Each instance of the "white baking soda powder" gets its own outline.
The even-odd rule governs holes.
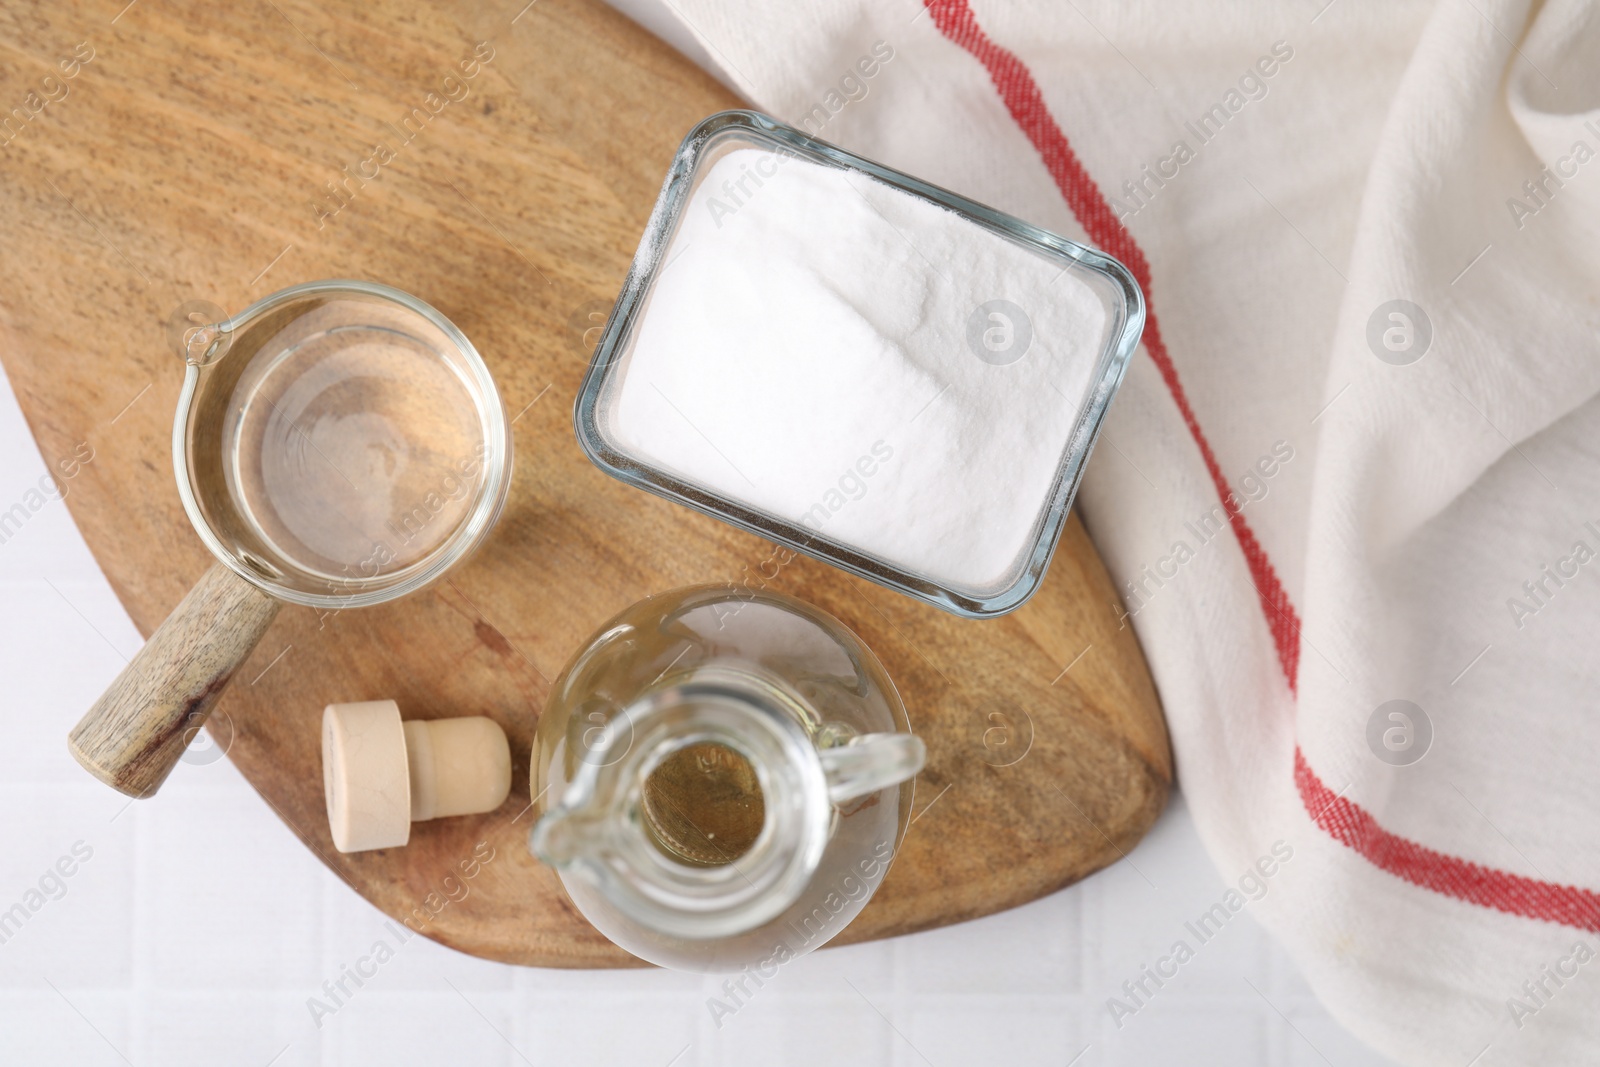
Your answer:
[[[1082,271],[1073,271],[942,208],[867,177],[757,148],[740,148],[718,158],[696,188],[669,247],[610,405],[609,431],[621,449],[704,489],[793,523],[946,587],[981,593],[1010,586],[1031,554],[1040,520],[1113,321]]]

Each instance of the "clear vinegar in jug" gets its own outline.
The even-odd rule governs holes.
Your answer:
[[[914,777],[926,757],[891,681],[873,653],[837,619],[792,597],[723,587],[697,587],[652,596],[602,626],[557,679],[536,731],[531,782],[541,812],[529,839],[535,855],[555,867],[570,898],[590,922],[618,945],[648,962],[701,972],[753,969],[759,976],[830,941],[860,912],[884,878],[910,820]]]

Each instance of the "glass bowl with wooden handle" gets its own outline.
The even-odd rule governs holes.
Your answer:
[[[398,289],[365,281],[329,280],[300,284],[267,297],[232,317],[186,304],[173,337],[185,361],[185,379],[172,430],[174,469],[185,512],[216,561],[70,734],[69,749],[92,774],[126,794],[143,797],[155,793],[284,602],[326,610],[357,608],[395,599],[423,587],[468,556],[484,540],[505,503],[513,463],[509,421],[488,368],[468,338],[437,310]]]

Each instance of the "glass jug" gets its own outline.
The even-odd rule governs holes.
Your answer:
[[[908,826],[915,776],[926,758],[922,741],[911,734],[904,707],[878,659],[840,621],[792,597],[723,587],[689,588],[646,598],[606,624],[558,677],[536,731],[531,781],[542,814],[529,835],[534,855],[555,867],[571,900],[597,929],[633,955],[663,966],[706,973],[755,966],[761,974],[828,942],[858,914],[881,882]]]

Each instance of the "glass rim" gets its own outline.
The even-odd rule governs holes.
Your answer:
[[[817,744],[788,705],[797,696],[762,693],[722,669],[702,668],[634,699],[620,713],[628,725],[624,753],[614,759],[608,750],[622,734],[610,734],[602,746],[586,752],[561,796],[543,810],[527,835],[530,853],[558,871],[565,884],[568,873],[585,881],[623,915],[664,935],[698,941],[743,935],[773,921],[803,896],[820,866],[832,833],[834,806]],[[725,863],[695,866],[667,853],[642,823],[622,816],[629,805],[642,805],[642,784],[671,755],[699,743],[721,744],[749,763],[759,780],[764,806],[762,829],[746,850]],[[593,851],[555,861],[544,847],[552,828],[585,812],[616,820],[617,832],[603,841],[594,838]]]
[[[249,325],[252,320],[293,300],[320,293],[349,293],[394,303],[436,326],[465,362],[482,416],[485,474],[470,510],[446,540],[421,560],[391,573],[392,582],[381,579],[350,580],[353,589],[344,592],[312,593],[286,585],[248,566],[213,530],[191,485],[187,431],[203,374],[227,356],[227,352],[199,360],[185,357],[185,376],[173,421],[172,452],[178,491],[191,525],[216,560],[276,600],[308,607],[340,609],[381,604],[426,587],[480,546],[502,513],[509,492],[513,459],[513,443],[504,405],[489,369],[471,340],[442,313],[415,296],[386,284],[352,279],[325,279],[296,284],[265,296],[216,325],[224,337]]]
[[[817,139],[795,127],[758,112],[732,109],[708,116],[690,131],[677,151],[621,291],[602,332],[581,385],[574,410],[575,434],[589,461],[614,478],[689,507],[808,556],[965,618],[987,618],[1013,612],[1036,592],[1051,561],[1110,402],[1122,382],[1145,323],[1145,303],[1138,281],[1123,264],[1103,253],[988,206]],[[636,320],[661,270],[703,160],[721,142],[738,137],[761,142],[821,165],[857,172],[935,205],[1068,267],[1079,266],[1109,279],[1121,306],[1106,308],[1114,319],[1055,474],[1020,561],[996,589],[973,589],[939,581],[689,481],[613,445],[601,427],[601,404],[607,385],[629,349]]]

